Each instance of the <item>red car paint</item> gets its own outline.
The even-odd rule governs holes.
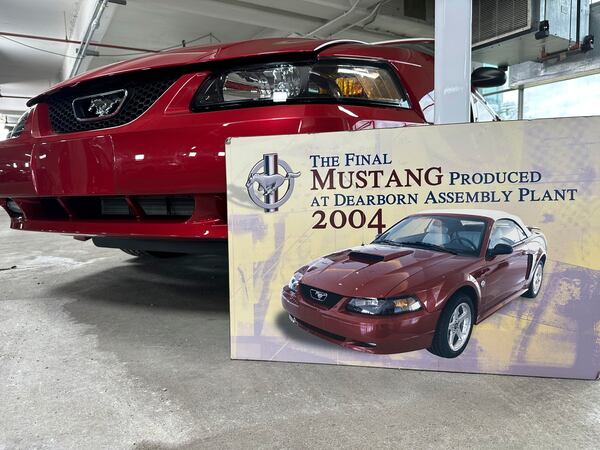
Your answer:
[[[229,137],[323,132],[393,127],[426,123],[418,102],[433,89],[433,57],[427,54],[389,44],[375,45],[347,42],[332,42],[306,39],[278,38],[186,48],[118,63],[94,70],[58,84],[29,102],[33,107],[20,136],[0,142],[0,207],[11,198],[23,211],[22,216],[9,212],[13,229],[64,233],[83,236],[111,236],[168,238],[227,239],[226,217],[225,140]],[[214,64],[242,65],[268,60],[283,61],[291,57],[317,60],[321,58],[348,58],[383,61],[392,66],[409,97],[411,109],[383,106],[324,104],[288,104],[193,112],[190,104],[198,88],[210,73]],[[124,74],[150,73],[173,68],[182,69],[181,76],[140,116],[127,124],[94,130],[57,133],[52,128],[46,99],[50,95],[100,82],[115,80]],[[196,201],[192,215],[184,220],[147,217],[139,206],[137,195],[188,195]],[[91,208],[84,205],[86,199],[104,199],[116,196],[126,203],[133,213],[127,218],[96,217],[87,211]]]
[[[546,257],[546,239],[540,232],[527,229],[518,218],[498,212],[486,214],[434,211],[435,216],[445,216],[475,218],[486,221],[480,253],[471,256],[457,255],[421,248],[392,246],[374,243],[341,251],[317,260],[299,270],[303,275],[298,289],[294,292],[286,285],[282,293],[282,306],[300,327],[319,337],[347,348],[364,352],[383,354],[408,352],[431,347],[440,315],[450,298],[459,291],[469,293],[475,306],[475,323],[479,323],[512,300],[524,294],[532,280],[533,270],[540,261],[544,264]],[[350,298],[398,298],[406,295],[416,296],[422,304],[421,310],[390,315],[375,316],[349,311],[347,307]],[[490,234],[496,221],[505,218],[516,221],[528,236],[515,244],[511,254],[491,256],[487,253]],[[308,297],[301,285],[339,295],[339,301],[329,308]],[[354,256],[351,252],[380,257],[377,261]]]

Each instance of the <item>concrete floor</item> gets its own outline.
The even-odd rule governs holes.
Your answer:
[[[593,382],[260,362],[229,360],[227,273],[224,262],[192,258],[147,261],[65,237],[8,230],[8,217],[0,211],[0,449],[96,449],[295,448],[450,448],[598,448],[600,437],[600,383]]]

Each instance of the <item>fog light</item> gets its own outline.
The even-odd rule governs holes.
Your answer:
[[[23,211],[15,201],[11,199],[7,199],[6,205],[8,210],[17,215],[23,215]]]

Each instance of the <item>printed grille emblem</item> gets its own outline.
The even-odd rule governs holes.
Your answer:
[[[311,298],[315,300],[320,302],[324,302],[327,298],[328,294],[325,292],[314,289],[310,289],[310,294]]]
[[[104,120],[115,116],[121,109],[127,97],[128,93],[124,88],[120,90],[112,91],[74,99],[72,103],[73,111],[76,119],[81,122],[86,122]]]
[[[279,159],[277,154],[272,153],[263,155],[263,160],[257,162],[251,170],[246,183],[246,187],[251,200],[258,206],[264,209],[265,212],[274,212],[289,199],[293,191],[295,179],[300,176],[300,172],[294,172],[289,165],[284,161]],[[279,191],[287,183],[287,188],[283,196],[279,197]],[[280,167],[284,170],[285,174],[279,172]]]

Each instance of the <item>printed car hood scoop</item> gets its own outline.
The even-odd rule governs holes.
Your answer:
[[[397,286],[426,269],[454,258],[451,254],[424,249],[420,249],[389,245],[377,243],[373,243],[352,248],[321,258],[310,265],[303,278],[302,283],[326,291],[349,297],[353,296],[364,297],[384,297]],[[415,283],[422,283],[424,278],[418,278]],[[405,284],[403,289],[411,289],[410,284]]]
[[[375,263],[383,261],[388,261],[394,259],[414,253],[414,251],[409,249],[405,249],[401,250],[397,250],[384,252],[378,251],[377,253],[365,251],[357,250],[353,250],[348,253],[348,258],[355,261],[359,261],[367,263]]]

